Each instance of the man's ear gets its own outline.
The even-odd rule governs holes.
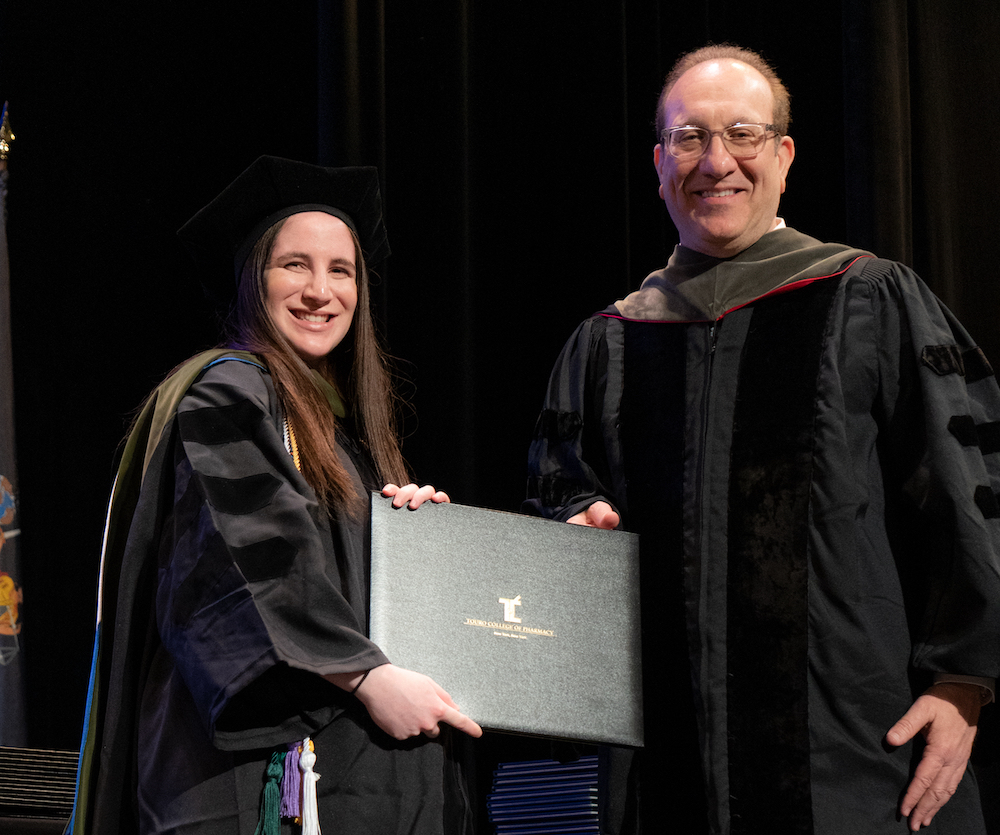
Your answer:
[[[795,154],[794,142],[790,136],[785,135],[781,137],[777,151],[777,155],[779,159],[780,193],[785,193],[787,174]]]
[[[658,179],[660,183],[658,193],[661,200],[664,199],[663,188],[663,176],[661,170],[661,162],[663,159],[663,148],[662,143],[657,143],[654,147],[654,166],[657,172]]]

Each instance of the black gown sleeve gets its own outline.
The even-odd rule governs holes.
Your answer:
[[[613,347],[609,348],[608,319],[595,317],[584,322],[569,339],[554,366],[541,412],[538,418],[529,452],[527,498],[522,507],[524,513],[565,521],[599,500],[609,502],[619,514],[624,510],[625,496],[613,463],[621,459],[616,432],[606,430],[618,423],[620,404],[620,367]]]
[[[282,721],[281,712],[307,708],[340,693],[319,676],[368,669],[388,660],[366,636],[367,603],[365,519],[336,512],[331,520],[285,450],[275,396],[265,372],[244,363],[228,362],[210,368],[190,389],[178,408],[174,454],[174,496],[161,534],[155,616],[159,635],[192,696],[201,721],[219,745],[219,727],[226,727],[227,747],[260,742],[267,728]],[[221,717],[235,700],[238,706],[226,720]],[[254,698],[236,698],[242,693],[252,693]],[[364,489],[352,465],[359,489]]]
[[[881,336],[879,364],[881,442],[885,451],[887,520],[900,579],[904,590],[913,644],[912,666],[923,671],[997,678],[1000,668],[1000,391],[990,362],[955,317],[914,273],[901,265],[883,261],[874,263],[866,272],[883,271],[887,275],[869,285],[874,327]]]

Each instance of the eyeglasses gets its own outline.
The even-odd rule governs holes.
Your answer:
[[[721,136],[724,146],[730,155],[736,159],[747,159],[755,157],[761,150],[768,138],[780,135],[774,125],[757,123],[738,123],[719,130],[709,130],[700,127],[688,125],[664,129],[660,134],[661,141],[671,155],[678,159],[698,159],[707,151],[713,137],[717,135]]]

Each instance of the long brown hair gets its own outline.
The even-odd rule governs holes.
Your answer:
[[[236,302],[227,322],[230,335],[228,347],[251,351],[263,359],[270,372],[279,401],[296,436],[300,454],[302,474],[326,506],[340,506],[352,511],[357,509],[358,500],[350,480],[337,454],[335,444],[336,421],[327,401],[311,377],[310,370],[272,320],[266,308],[266,268],[284,219],[268,228],[253,247],[240,276]],[[343,395],[358,440],[371,454],[379,478],[384,482],[406,483],[407,474],[396,430],[396,406],[399,399],[393,387],[386,356],[379,345],[371,313],[368,271],[357,237],[351,232],[355,247],[358,300],[349,332],[327,357],[329,379]]]

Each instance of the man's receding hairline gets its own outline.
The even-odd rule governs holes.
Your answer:
[[[756,72],[759,79],[767,86],[770,92],[770,85],[767,78],[756,68],[742,60],[735,58],[707,58],[686,68],[684,72],[675,79],[668,90],[666,90],[666,95],[667,99],[678,82],[686,75],[693,70],[706,64],[717,64],[724,66],[740,65],[742,67]]]
[[[760,54],[751,50],[731,44],[711,44],[681,55],[673,65],[668,73],[658,98],[655,123],[658,142],[665,124],[664,119],[665,106],[671,92],[683,75],[702,64],[714,62],[722,64],[726,62],[741,64],[757,72],[759,77],[764,80],[771,93],[772,101],[772,120],[780,134],[786,134],[790,120],[789,94],[784,84],[778,76],[773,66]]]
[[[764,87],[771,96],[771,107],[772,119],[774,113],[775,99],[773,90],[767,78],[762,75],[756,68],[745,62],[738,59],[722,58],[708,58],[689,67],[679,76],[674,80],[669,89],[665,91],[661,101],[663,107],[665,107],[670,98],[672,91],[684,76],[693,70],[706,64],[712,63],[733,65],[738,64],[752,71],[757,73],[759,81],[763,82]]]

